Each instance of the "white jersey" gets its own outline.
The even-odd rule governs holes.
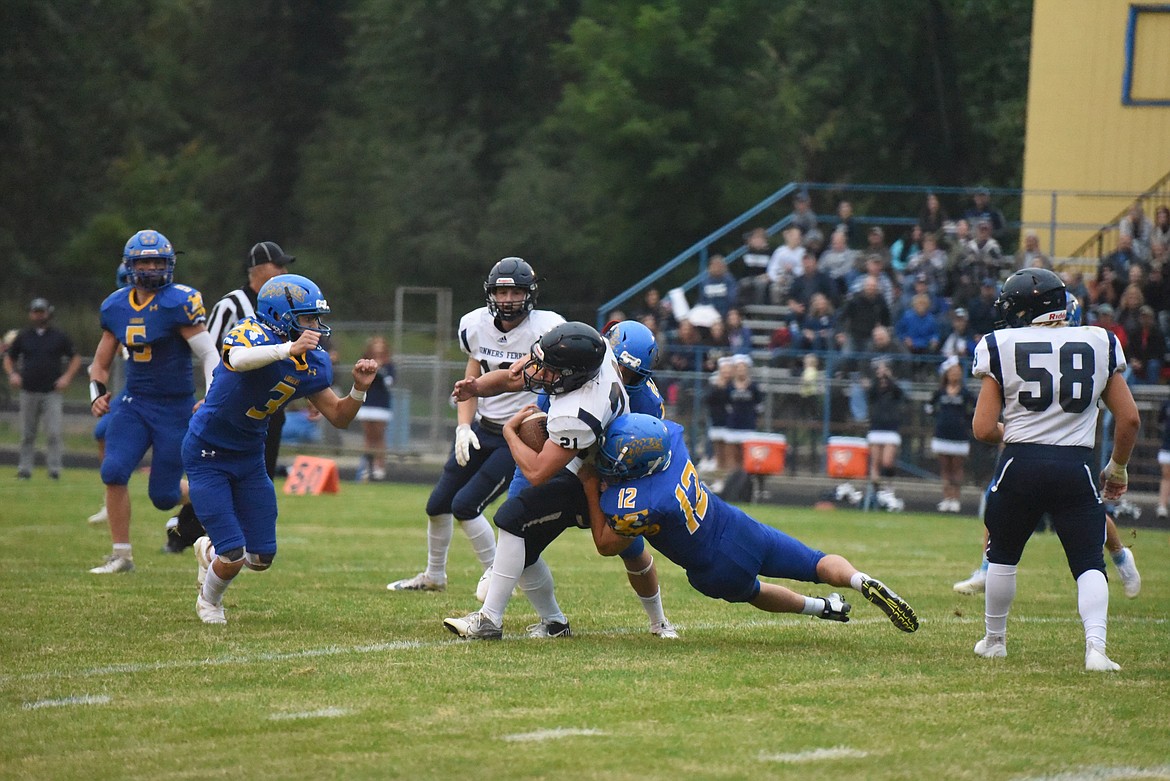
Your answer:
[[[1066,327],[1031,326],[993,331],[976,345],[973,373],[978,378],[990,376],[999,383],[1003,397],[1004,442],[1094,447],[1099,402],[1111,375],[1125,371],[1126,360],[1115,334],[1094,326]]]
[[[566,449],[577,450],[580,454],[569,463],[567,468],[575,474],[587,458],[591,461],[594,445],[613,419],[629,410],[629,401],[616,360],[607,340],[606,353],[598,375],[582,387],[568,393],[552,395],[546,421],[549,438]]]
[[[531,310],[526,318],[510,331],[501,331],[486,306],[467,313],[460,319],[458,334],[460,347],[464,353],[477,361],[485,374],[493,370],[509,368],[512,364],[528,355],[533,344],[548,331],[566,321],[558,314],[545,310]],[[478,412],[480,417],[495,424],[503,424],[534,398],[527,390],[478,399]]]

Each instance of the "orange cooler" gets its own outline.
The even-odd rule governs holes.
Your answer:
[[[787,444],[784,435],[778,434],[755,434],[743,442],[743,467],[746,473],[759,475],[782,474],[784,470]]]
[[[827,449],[827,472],[830,477],[839,478],[865,478],[868,473],[868,444],[864,438],[836,436],[828,438]]]

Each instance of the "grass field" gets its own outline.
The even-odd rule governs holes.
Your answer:
[[[245,572],[227,593],[228,626],[204,626],[194,614],[194,558],[161,554],[163,515],[149,506],[142,477],[133,480],[137,573],[102,577],[87,574],[108,550],[108,533],[84,520],[101,502],[96,472],[68,471],[59,483],[5,479],[0,489],[0,594],[4,594],[0,661],[0,778],[57,779],[275,778],[924,779],[1170,779],[1170,541],[1164,531],[1141,531],[1131,539],[1145,582],[1139,599],[1125,600],[1111,564],[1110,656],[1124,667],[1119,674],[1086,674],[1074,587],[1054,535],[1038,535],[1024,556],[1006,660],[979,660],[970,649],[982,635],[982,600],[955,595],[950,587],[977,563],[979,528],[974,519],[757,507],[757,516],[882,578],[915,606],[923,623],[917,634],[904,635],[854,592],[854,621],[845,625],[803,617],[779,617],[705,598],[690,589],[680,569],[659,559],[666,609],[684,636],[674,643],[653,638],[617,561],[596,556],[587,532],[567,532],[547,553],[576,636],[566,640],[528,641],[522,631],[534,617],[525,599],[512,600],[502,643],[463,643],[442,628],[440,619],[472,611],[478,571],[465,538],[456,531],[445,594],[390,594],[384,583],[416,572],[425,561],[425,486],[344,484],[340,496],[281,497],[280,555],[269,573]],[[796,583],[797,590],[825,594],[826,588]]]

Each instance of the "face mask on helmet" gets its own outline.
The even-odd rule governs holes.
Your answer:
[[[484,283],[484,288],[487,305],[491,315],[503,321],[510,322],[522,319],[535,307],[538,286],[532,267],[522,259],[510,256],[499,261],[493,267]]]
[[[597,472],[608,480],[618,482],[636,479],[666,470],[669,466],[671,458],[669,432],[663,422],[654,416],[636,413],[631,413],[615,419],[601,438],[594,465]]]
[[[627,384],[631,387],[637,387],[645,383],[650,378],[659,353],[657,342],[652,332],[644,325],[635,321],[621,321],[611,326],[605,333],[619,364],[633,372],[637,378],[635,382]]]
[[[273,277],[260,289],[256,308],[257,318],[277,334],[289,340],[295,340],[303,331],[313,331],[327,337],[332,331],[321,319],[332,311],[319,288],[311,280],[299,275],[286,274]]]
[[[164,235],[153,230],[141,230],[130,238],[124,248],[123,260],[133,285],[144,290],[156,290],[172,283],[175,265],[175,252],[171,243]]]
[[[557,325],[534,343],[531,349],[531,357],[523,368],[524,386],[530,391],[559,395],[578,389],[596,377],[599,372],[606,353],[605,342],[593,328],[583,323],[571,322]]]

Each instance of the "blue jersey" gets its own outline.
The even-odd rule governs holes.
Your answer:
[[[238,346],[248,347],[279,344],[283,341],[257,320],[245,319],[237,324],[224,339],[222,346],[224,359],[215,369],[212,385],[203,405],[197,410],[190,423],[190,432],[209,444],[229,450],[246,450],[264,447],[269,419],[291,399],[310,396],[332,385],[332,368],[328,353],[319,346],[302,357],[293,356],[250,371],[238,371],[231,368],[226,358],[231,348]]]
[[[112,334],[127,350],[125,393],[130,396],[167,397],[191,397],[194,393],[192,355],[190,347],[180,332],[181,328],[205,323],[206,315],[201,295],[197,290],[181,284],[170,284],[148,295],[131,287],[119,289],[106,298],[101,307],[101,327]]]
[[[652,379],[647,378],[645,382],[637,386],[625,386],[630,402],[629,411],[633,413],[639,413],[651,415],[663,420],[665,416],[665,407],[663,398]]]

